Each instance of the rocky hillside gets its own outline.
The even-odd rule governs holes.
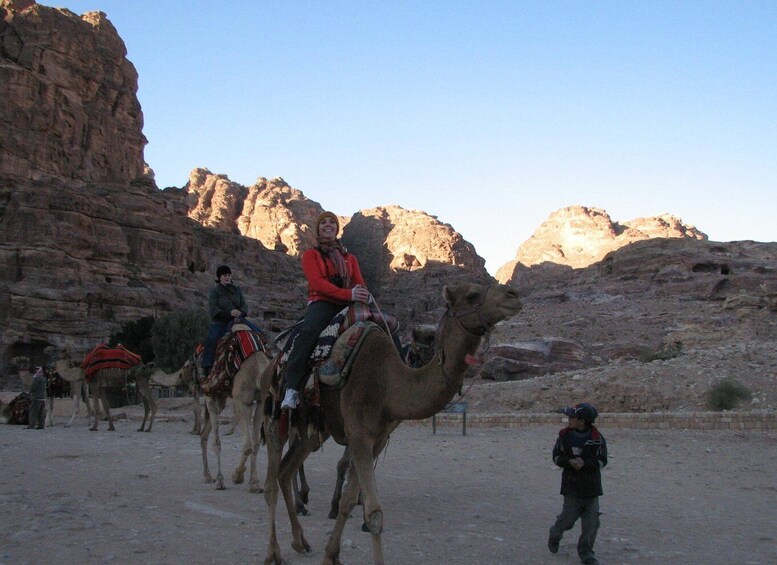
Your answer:
[[[502,266],[495,276],[500,283],[510,280],[519,265],[526,267],[548,263],[578,268],[586,267],[603,259],[606,254],[634,242],[657,238],[688,238],[703,241],[708,237],[693,226],[685,225],[681,219],[669,214],[656,217],[639,218],[624,222],[614,222],[605,210],[577,205],[563,208],[552,213],[547,220],[540,225],[530,238],[519,247],[514,260]]]

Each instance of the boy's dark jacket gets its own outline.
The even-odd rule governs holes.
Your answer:
[[[552,455],[554,463],[563,469],[560,494],[584,498],[602,495],[601,468],[607,465],[607,450],[605,438],[593,424],[590,430],[590,437],[583,447],[581,456],[585,464],[578,472],[568,463],[574,457],[570,440],[572,428],[567,427],[561,430],[554,446]]]

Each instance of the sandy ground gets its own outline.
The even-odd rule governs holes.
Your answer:
[[[223,492],[203,482],[199,443],[181,416],[158,419],[151,433],[137,433],[137,415],[117,421],[117,431],[88,431],[84,416],[70,430],[63,427],[64,418],[42,432],[9,425],[0,425],[0,457],[4,471],[0,495],[0,564],[80,563],[261,563],[267,550],[268,520],[263,495],[249,493],[247,485],[231,485]],[[430,426],[404,425],[396,431],[386,453],[377,464],[379,490],[385,514],[384,546],[388,564],[579,564],[575,550],[579,524],[563,539],[559,554],[551,555],[546,548],[547,530],[561,506],[560,473],[549,458],[557,427],[539,427],[517,430],[470,428],[464,437],[460,427],[443,427],[433,436]],[[650,431],[603,429],[610,448],[610,465],[603,471],[602,523],[596,548],[601,563],[676,564],[777,564],[777,434],[670,430]],[[336,464],[342,449],[330,442],[308,460],[307,469],[311,490],[310,515],[301,519],[313,552],[303,556],[292,551],[288,521],[279,507],[279,538],[287,564],[320,564],[332,521],[327,518]],[[346,527],[341,558],[344,564],[356,565],[372,563],[370,536],[360,531],[360,520],[355,516]],[[238,458],[241,440],[238,434],[224,438],[224,473],[228,478]],[[258,461],[263,474],[266,456],[261,454]]]

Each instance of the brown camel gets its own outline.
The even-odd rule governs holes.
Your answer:
[[[475,353],[483,336],[498,322],[521,311],[521,303],[516,290],[500,284],[486,286],[467,284],[443,289],[447,310],[440,323],[433,361],[420,368],[410,368],[402,362],[390,338],[382,332],[373,331],[366,338],[353,363],[348,382],[340,389],[321,389],[320,396],[324,430],[321,434],[307,435],[304,407],[300,410],[301,432],[281,459],[283,445],[277,423],[265,415],[264,425],[268,451],[268,474],[265,486],[265,496],[270,516],[270,536],[265,564],[281,565],[282,559],[277,537],[275,513],[279,488],[283,495],[292,528],[292,547],[299,552],[311,551],[294,508],[291,492],[291,478],[302,462],[330,436],[338,443],[349,447],[352,457],[352,472],[341,499],[337,519],[324,553],[323,565],[338,565],[343,528],[362,491],[364,498],[364,513],[372,539],[374,564],[384,564],[382,542],[383,512],[378,498],[373,466],[375,459],[385,446],[390,433],[403,420],[429,418],[443,408],[462,387],[467,356]],[[272,386],[272,370],[268,369],[262,376],[262,406],[277,399],[278,393]]]
[[[101,402],[109,425],[108,431],[115,431],[113,419],[111,415],[106,392],[107,388],[125,388],[128,382],[135,382],[137,392],[141,397],[144,408],[144,417],[140,427],[137,431],[144,432],[150,432],[157,409],[157,405],[152,396],[149,377],[144,366],[138,366],[131,369],[117,368],[110,368],[100,369],[94,372],[88,384],[92,395],[92,403],[95,414],[93,425],[89,427],[91,431],[98,431],[98,398]],[[151,416],[148,428],[144,428],[150,412]]]
[[[233,471],[232,478],[234,484],[244,483],[246,460],[250,457],[250,492],[263,492],[263,487],[259,480],[256,463],[260,439],[260,427],[262,422],[260,414],[254,414],[258,405],[260,376],[270,363],[270,358],[259,350],[243,361],[233,379],[231,389],[205,398],[205,419],[200,437],[203,465],[203,472],[206,482],[216,482],[218,491],[225,488],[221,464],[221,444],[219,432],[219,415],[225,407],[229,397],[233,399],[235,419],[238,423],[244,440],[242,455],[238,467]],[[217,458],[217,478],[213,479],[209,469],[207,453],[207,446],[211,429],[214,434],[212,448]],[[233,325],[232,331],[240,331],[248,328],[243,325]]]

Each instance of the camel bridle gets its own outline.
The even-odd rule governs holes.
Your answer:
[[[483,293],[481,301],[466,309],[460,311],[456,311],[449,307],[446,311],[447,316],[453,318],[465,332],[477,337],[482,337],[491,330],[492,325],[487,322],[484,317],[481,309],[489,291],[493,285],[488,285]],[[469,329],[463,325],[461,318],[471,315],[477,315],[479,320],[480,325],[474,330]]]

